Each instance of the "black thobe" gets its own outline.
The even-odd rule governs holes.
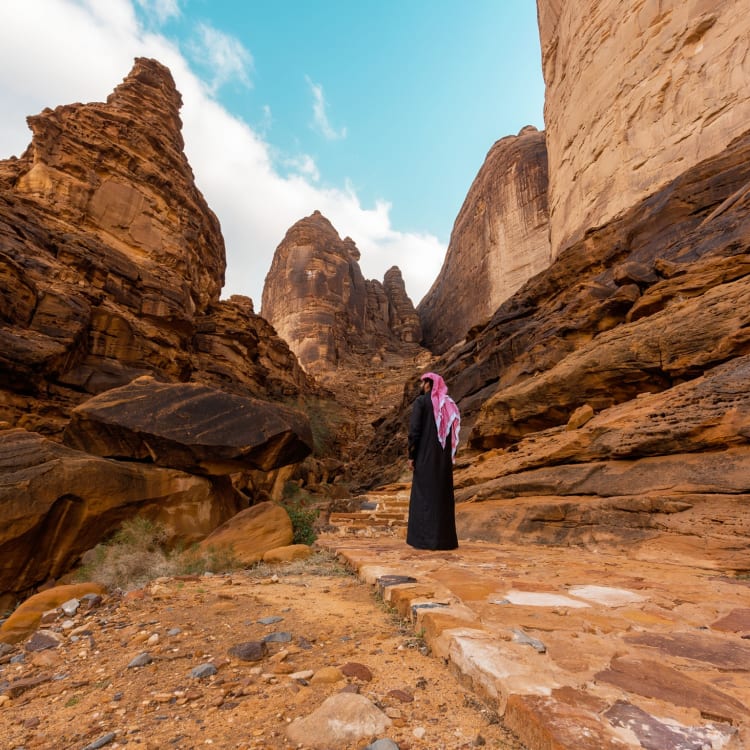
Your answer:
[[[455,523],[455,517],[451,438],[449,431],[444,449],[439,443],[430,393],[424,393],[415,400],[412,412],[408,437],[409,457],[414,460],[414,467],[410,500],[408,525],[406,541],[410,546],[421,549],[442,550],[455,549],[458,545]]]

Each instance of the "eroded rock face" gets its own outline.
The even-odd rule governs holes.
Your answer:
[[[471,187],[455,222],[443,267],[431,288],[417,308],[423,328],[424,344],[440,354],[462,339],[471,327],[485,323],[500,305],[532,276],[547,267],[551,261],[547,201],[548,174],[545,134],[527,126],[517,135],[501,139],[493,145]]]
[[[2,420],[53,436],[62,433],[72,407],[92,395],[127,383],[143,374],[156,374],[164,380],[207,382],[227,390],[262,398],[284,398],[316,390],[286,345],[254,310],[249,298],[218,299],[224,272],[224,248],[218,222],[196,187],[182,147],[178,109],[181,101],[168,70],[153,60],[140,59],[106,103],[62,106],[31,119],[35,139],[23,157],[0,162],[0,387],[3,391]]]
[[[58,578],[87,550],[92,548],[138,510],[141,515],[166,527],[172,538],[190,543],[203,537],[242,508],[243,500],[233,489],[229,481],[214,481],[177,470],[100,458],[65,446],[21,429],[0,430],[0,588],[4,603],[48,580]]]
[[[333,226],[320,212],[316,211],[291,227],[277,249],[264,285],[262,312],[309,372],[323,376],[342,363],[360,358],[364,361],[385,350],[397,350],[404,344],[418,343],[422,337],[419,319],[406,293],[400,271],[395,267],[389,270],[383,283],[364,279],[359,266],[360,252],[350,238],[341,239]]]
[[[12,596],[62,574],[84,552],[136,513],[165,524],[175,538],[195,542],[250,502],[278,493],[287,475],[283,462],[296,463],[312,444],[307,421],[295,416],[282,431],[263,432],[286,409],[259,404],[250,443],[226,431],[241,411],[227,413],[227,403],[250,405],[252,399],[293,402],[304,408],[324,396],[268,322],[255,314],[251,300],[241,297],[219,300],[226,258],[218,221],[196,186],[183,149],[179,112],[180,98],[168,69],[153,60],[140,59],[105,103],[63,105],[29,119],[34,139],[23,156],[0,162],[0,427],[15,426],[3,446],[6,465],[0,468],[0,545],[4,558],[0,587]],[[173,422],[165,437],[133,423],[130,382],[142,377],[156,378],[165,392],[203,390],[223,424],[211,426],[199,408],[180,412],[181,438]],[[105,460],[43,439],[60,439],[76,407],[99,393],[108,403],[106,427],[87,422],[88,436],[77,432],[76,445],[128,460]],[[152,450],[158,456],[183,456],[171,464],[203,476],[153,466]],[[138,415],[147,422],[159,414],[157,399]],[[238,489],[224,476],[230,467]],[[115,406],[113,390],[126,400]],[[137,443],[129,453],[119,448]],[[143,448],[151,440],[158,450]],[[223,428],[225,444],[216,439]]]
[[[552,0],[538,0],[538,12],[545,84],[545,121],[550,170],[549,202],[553,257],[580,239],[589,228],[602,226],[705,159],[715,157],[746,130],[750,114],[750,92],[747,82],[747,60],[750,54],[750,21],[744,1],[624,4],[615,0],[562,3]]]

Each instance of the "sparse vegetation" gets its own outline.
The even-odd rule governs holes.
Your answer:
[[[293,543],[312,545],[317,537],[314,526],[319,514],[319,510],[312,506],[312,496],[299,487],[297,483],[290,481],[285,484],[281,502],[291,519],[293,528]]]
[[[248,576],[262,578],[268,578],[275,576],[280,579],[290,577],[306,575],[304,576],[353,577],[355,572],[342,563],[336,555],[324,550],[316,550],[310,557],[272,565],[261,561],[248,570]]]
[[[85,564],[77,570],[76,576],[77,580],[93,580],[111,589],[119,588],[127,590],[141,586],[158,577],[201,573],[206,571],[217,572],[234,569],[237,565],[230,550],[200,550],[196,547],[167,549],[167,533],[164,527],[143,518],[136,517],[125,521],[110,540],[96,546]]]

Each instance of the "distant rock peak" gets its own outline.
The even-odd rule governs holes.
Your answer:
[[[352,237],[341,238],[329,220],[319,210],[292,225],[276,250],[263,290],[262,312],[294,351],[305,368],[318,375],[352,358],[365,357],[386,349],[393,351],[404,345],[418,344],[421,338],[421,329],[416,311],[406,292],[400,270],[394,266],[387,272],[383,283],[364,279],[358,262],[361,255]]]

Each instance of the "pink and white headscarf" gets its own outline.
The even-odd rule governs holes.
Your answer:
[[[447,386],[443,378],[436,373],[428,372],[421,376],[421,380],[430,379],[432,382],[431,397],[439,442],[444,449],[448,432],[452,432],[451,444],[452,452],[452,459],[455,463],[455,456],[459,440],[460,426],[460,413],[456,404],[448,394]]]

